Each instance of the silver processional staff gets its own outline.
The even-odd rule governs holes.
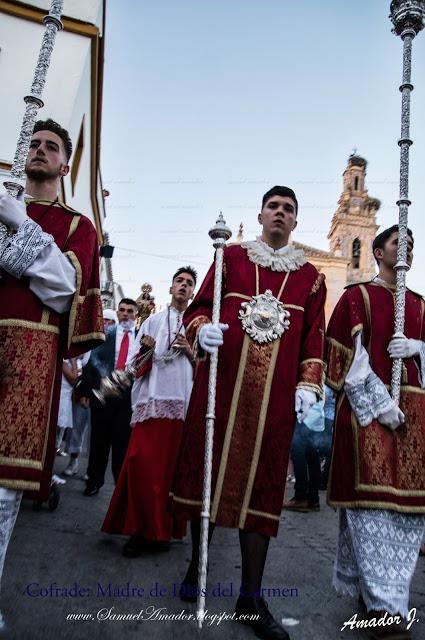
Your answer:
[[[26,105],[10,175],[11,179],[3,183],[9,195],[17,198],[24,189],[23,177],[25,168],[25,164],[38,111],[44,104],[41,98],[45,83],[57,32],[63,28],[60,18],[63,10],[63,0],[52,0],[50,11],[43,19],[45,30],[30,91],[24,98]],[[6,225],[0,222],[0,250],[10,232]]]
[[[201,520],[200,551],[199,556],[197,615],[198,626],[201,630],[205,611],[205,601],[208,555],[208,540],[210,516],[212,459],[215,413],[218,348],[210,355],[210,363],[208,389],[208,400],[206,418],[203,495],[202,503]],[[227,227],[221,211],[214,227],[210,229],[209,235],[213,241],[213,245],[216,250],[215,257],[215,268],[214,291],[212,319],[212,324],[218,328],[220,315],[222,284],[223,253],[225,244],[232,234],[231,230]]]
[[[399,224],[397,262],[395,266],[396,272],[396,291],[394,336],[400,335],[404,333],[405,310],[406,274],[409,268],[407,261],[407,242],[408,208],[411,203],[408,197],[409,163],[409,149],[412,143],[410,136],[410,95],[413,88],[411,81],[411,59],[413,38],[423,29],[425,16],[425,0],[392,0],[390,7],[390,18],[393,24],[393,32],[401,37],[403,44],[403,75],[400,90],[402,94],[401,123],[401,135],[398,143],[400,147],[400,185],[398,205],[399,209]],[[402,364],[402,358],[394,359],[392,368],[391,393],[395,402],[399,405]]]

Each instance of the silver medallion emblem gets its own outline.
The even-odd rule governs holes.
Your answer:
[[[270,290],[266,290],[264,294],[256,296],[249,302],[242,303],[239,313],[243,328],[250,337],[259,343],[270,342],[280,338],[285,330],[289,329],[290,321],[290,313],[286,310],[281,302],[275,298]]]

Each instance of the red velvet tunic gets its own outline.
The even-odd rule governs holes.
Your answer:
[[[386,385],[390,386],[392,361],[387,352],[387,348],[394,330],[394,300],[395,288],[374,282],[349,287],[338,302],[330,321],[327,334],[327,384],[337,392],[336,413],[332,462],[328,497],[329,505],[342,507],[383,508],[407,512],[425,512],[425,391],[420,386],[418,365],[413,358],[404,359],[400,406],[406,417],[406,423],[393,432],[375,420],[367,427],[360,427],[343,390],[345,379],[354,356],[354,337],[358,331],[363,330],[363,344],[368,350],[372,369]],[[406,291],[405,336],[425,341],[424,302],[419,295]]]
[[[224,333],[224,344],[219,350],[212,478],[211,521],[222,526],[253,530],[276,536],[281,512],[290,446],[295,422],[294,402],[296,385],[301,382],[309,389],[320,392],[323,366],[325,284],[323,276],[308,262],[297,271],[279,272],[258,266],[250,261],[244,248],[235,245],[224,248],[223,296],[220,321],[229,324],[229,330]],[[199,516],[202,497],[205,429],[209,359],[205,359],[198,364],[185,426],[185,432],[175,478],[173,508],[178,515],[190,519]],[[270,343],[258,344],[245,333],[238,317],[241,303],[260,293],[264,293],[267,288],[283,302],[290,314],[290,326],[280,339]],[[194,301],[185,313],[184,320],[188,340],[196,344],[198,332],[203,323],[211,321],[214,279],[214,267],[212,265]]]
[[[39,498],[46,499],[49,491],[53,460],[63,358],[76,356],[89,350],[103,340],[103,322],[99,286],[98,243],[96,231],[88,218],[58,203],[32,202],[27,207],[27,214],[42,227],[43,231],[52,234],[58,247],[70,258],[77,272],[77,287],[70,312],[59,314],[42,303],[29,287],[29,278],[18,279],[3,272],[0,284],[0,486],[16,489],[26,489],[36,492],[41,491]]]

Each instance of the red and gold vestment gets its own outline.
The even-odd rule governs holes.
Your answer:
[[[27,215],[40,225],[43,231],[52,235],[58,247],[71,261],[76,271],[76,289],[70,311],[62,315],[43,304],[29,287],[29,277],[18,279],[6,273],[1,273],[0,286],[0,486],[15,489],[25,489],[35,492],[42,491],[37,497],[44,500],[48,495],[55,448],[55,438],[63,358],[74,357],[91,349],[104,339],[102,311],[99,286],[98,241],[96,231],[88,218],[59,203],[32,201],[27,208]]]
[[[224,249],[223,286],[220,322],[227,323],[230,327],[224,334],[224,344],[219,349],[212,476],[211,521],[221,526],[255,530],[267,535],[277,534],[284,493],[286,472],[292,435],[295,423],[294,397],[297,384],[313,391],[321,392],[323,366],[325,285],[323,276],[308,262],[291,271],[274,271],[250,260],[244,246],[232,245]],[[198,362],[173,491],[173,508],[178,515],[189,519],[199,517],[202,496],[205,430],[209,365],[209,357]],[[269,288],[290,314],[290,326],[279,339],[260,344],[246,334],[238,317],[242,304]],[[197,295],[184,316],[187,338],[195,347],[199,330],[204,323],[211,322],[214,280],[214,267],[212,265]]]
[[[394,329],[394,311],[395,287],[375,281],[348,287],[337,305],[330,320],[327,333],[327,383],[337,394],[334,439],[328,501],[331,506],[357,508],[380,508],[413,513],[425,512],[425,389],[421,389],[419,368],[414,358],[404,359],[400,403],[400,407],[406,417],[406,423],[393,432],[375,420],[367,427],[360,427],[344,391],[344,382],[354,357],[354,337],[361,330],[363,344],[369,354],[371,369],[390,388],[392,361],[387,351]],[[419,295],[407,290],[406,295],[405,336],[425,341],[424,302]]]

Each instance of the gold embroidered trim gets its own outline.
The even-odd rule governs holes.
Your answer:
[[[81,218],[79,217],[81,216],[74,215],[72,220],[70,226],[68,234],[66,241],[67,242],[74,233],[78,225]]]
[[[105,341],[105,334],[103,333],[98,332],[94,332],[92,333],[86,334],[73,337],[72,336],[71,343],[71,344],[75,344],[80,342],[84,342],[84,341],[93,339]]]
[[[322,364],[324,366],[325,366],[325,362],[321,359],[317,358],[308,358],[310,359],[306,359],[301,362],[300,362],[299,366],[303,366],[302,365],[307,363],[314,362]]]
[[[251,301],[253,296],[249,296],[241,293],[233,292],[228,292],[224,297],[224,299],[231,297],[236,297],[240,298],[244,300]],[[298,305],[292,304],[287,304],[283,303],[283,307],[286,308],[298,310],[303,312],[305,311],[304,307]]]
[[[238,297],[245,300],[250,301],[252,300],[252,297],[239,293],[233,292],[229,292],[224,296],[224,300],[225,299],[229,297]]]
[[[40,461],[29,460],[20,458],[11,458],[0,456],[0,464],[15,467],[25,467],[40,470],[42,469],[43,463]]]
[[[366,348],[370,356],[370,348],[372,337],[371,311],[370,300],[369,295],[364,285],[359,285],[359,288],[362,294],[364,304],[365,308],[366,317],[369,330],[369,339],[368,344]]]
[[[305,389],[313,391],[319,395],[319,397],[322,397],[323,393],[323,389],[318,385],[312,383],[304,382],[303,383],[302,381],[297,383],[297,387],[296,388],[300,389],[305,388]]]
[[[21,480],[12,480],[0,478],[0,486],[7,488],[13,489],[24,490],[33,490],[38,491],[40,488],[40,482],[29,481]]]
[[[355,325],[351,331],[351,337],[354,337],[358,332],[363,331],[363,325],[364,324],[360,323],[356,325]]]
[[[255,510],[251,509],[247,509],[247,514],[261,517],[268,518],[275,520],[280,521],[280,516],[278,516],[274,514],[269,513]]]
[[[235,291],[231,291],[225,295],[224,298],[241,298],[241,300],[247,300],[251,301],[252,300],[252,296],[247,296],[243,293],[238,293]],[[297,304],[285,304],[283,303],[284,308],[287,309],[297,309],[297,311],[301,311],[304,313],[305,309]]]
[[[68,338],[67,343],[68,349],[72,342],[72,337],[74,332],[76,319],[77,309],[79,301],[82,279],[82,271],[81,266],[78,259],[73,251],[67,251],[64,255],[68,256],[72,263],[76,271],[76,291],[72,303],[69,315],[69,319]]]
[[[250,339],[246,333],[244,337],[236,380],[226,430],[223,446],[220,464],[211,512],[211,517],[215,520],[217,514],[223,486],[225,472],[226,472],[227,463],[236,415],[247,358]]]
[[[302,311],[303,312],[305,311],[304,307],[298,305],[290,304],[283,304],[284,309],[285,308],[289,308]]]
[[[277,296],[277,299],[280,300],[281,296],[286,285],[288,279],[291,272],[289,271],[288,271],[281,286],[281,287]]]
[[[33,330],[46,331],[57,334],[59,334],[59,328],[53,325],[43,324],[36,322],[24,320],[12,319],[0,319],[0,326],[12,326],[21,327]]]
[[[198,500],[192,500],[179,497],[172,494],[169,495],[172,495],[174,501],[186,504],[197,506],[202,505],[202,501]]]
[[[390,509],[398,512],[409,513],[425,513],[425,506],[415,506],[411,505],[405,506],[401,506],[395,503],[389,502],[379,502],[363,500],[359,500],[350,502],[337,501],[333,500],[328,500],[328,505],[335,508],[339,507],[346,508],[357,508]]]
[[[46,325],[48,324],[50,314],[50,310],[46,307],[43,307],[43,309],[41,319],[41,324]]]
[[[266,381],[263,394],[254,449],[246,488],[239,521],[239,528],[244,529],[249,503],[251,499],[252,491],[258,464],[263,437],[272,383],[278,354],[280,345],[280,339],[275,341],[272,352],[268,369]]]

